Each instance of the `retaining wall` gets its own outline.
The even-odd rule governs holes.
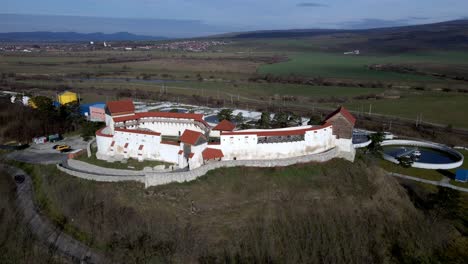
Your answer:
[[[84,171],[89,172],[95,174],[109,175],[118,176],[143,176],[145,172],[141,171],[133,170],[115,169],[102,167],[98,166],[85,162],[73,159],[68,159],[67,164],[70,169],[74,169],[78,171]]]
[[[74,169],[71,169],[67,168],[60,164],[56,164],[57,168],[61,171],[73,176],[89,180],[101,182],[116,182],[131,181],[135,181],[144,183],[145,181],[145,177],[144,175],[138,176],[128,176],[106,175],[101,175],[82,171],[78,171]]]
[[[96,142],[96,138],[94,138],[88,142],[87,147],[87,155],[89,159],[92,155],[92,151],[91,150],[92,144]]]
[[[412,163],[412,167],[416,168],[427,169],[431,169],[435,170],[440,169],[447,170],[457,168],[463,164],[464,160],[464,156],[457,151],[451,148],[444,145],[433,143],[419,141],[407,140],[390,140],[381,142],[381,146],[402,145],[408,146],[423,147],[433,148],[447,152],[461,159],[457,162],[442,164],[425,163],[417,162]],[[383,157],[384,159],[393,163],[399,164],[399,161],[397,159],[390,155],[383,153]]]
[[[204,175],[209,171],[219,168],[235,167],[239,166],[252,167],[281,167],[288,166],[300,163],[317,162],[325,162],[337,157],[342,157],[348,159],[354,158],[341,152],[336,147],[330,150],[322,153],[292,158],[272,160],[242,160],[220,161],[212,161],[196,169],[188,171],[174,172],[137,171],[129,171],[134,175],[129,175],[126,171],[110,169],[106,169],[79,161],[73,160],[69,160],[72,166],[58,164],[57,168],[61,171],[76,177],[95,181],[108,182],[135,181],[144,183],[146,188],[152,186],[162,185],[174,182],[185,182],[194,180]],[[120,171],[119,174],[109,174],[114,171]],[[137,175],[143,173],[143,175]]]
[[[193,170],[183,172],[163,173],[159,173],[147,172],[145,179],[145,187],[161,185],[176,182],[186,182],[194,180],[204,175],[209,171],[219,168],[237,167],[241,166],[250,167],[281,167],[288,166],[300,163],[317,162],[324,162],[332,159],[340,155],[340,153],[336,147],[330,150],[319,154],[315,154],[292,158],[272,160],[235,160],[225,161],[211,162]]]

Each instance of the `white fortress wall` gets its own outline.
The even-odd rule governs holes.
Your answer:
[[[211,130],[209,134],[210,137],[220,137],[220,131],[215,130]]]
[[[161,143],[159,146],[158,157],[155,159],[160,160],[165,162],[174,163],[179,163],[179,156],[178,152],[180,151],[181,147],[176,145],[168,144]]]
[[[139,127],[149,129],[153,131],[156,131],[166,136],[178,136],[182,135],[185,130],[188,129],[200,132],[204,134],[206,132],[193,122],[193,120],[169,119],[165,119],[145,118],[141,118]]]
[[[335,147],[335,137],[332,133],[332,128],[325,128],[306,132],[305,131],[304,140],[300,141],[269,143],[258,143],[259,138],[263,138],[255,134],[243,135],[221,135],[221,145],[218,147],[215,145],[208,147],[219,148],[223,151],[224,156],[223,160],[232,160],[235,158],[239,160],[254,159],[264,160],[265,159],[274,159],[299,156],[320,153],[326,151]]]
[[[191,146],[191,150],[194,155],[193,157],[189,159],[189,163],[190,169],[198,168],[199,167],[203,165],[203,160],[202,153],[205,148],[207,148],[207,143],[205,143],[195,146]]]
[[[109,150],[111,143],[112,145],[113,137],[101,136],[96,134],[96,140],[97,152],[104,155],[108,155]]]
[[[114,153],[117,154],[124,155],[124,157],[138,158],[139,150],[140,145],[143,145],[143,152],[147,158],[156,158],[158,155],[158,150],[161,140],[161,136],[143,134],[139,133],[132,133],[117,131],[115,131],[114,136],[114,142],[115,140],[114,149]],[[124,146],[128,143],[127,147]]]

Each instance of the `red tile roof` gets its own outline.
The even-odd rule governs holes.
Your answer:
[[[114,130],[118,132],[130,133],[141,134],[155,136],[159,136],[162,134],[160,133],[151,131],[141,130],[133,129],[129,129],[115,128]]]
[[[220,149],[206,148],[202,153],[203,159],[205,160],[216,159],[224,157],[223,153]]]
[[[190,153],[188,157],[191,159],[192,157],[193,159],[194,154],[195,153]]]
[[[233,131],[235,129],[236,125],[231,122],[227,120],[222,120],[219,124],[215,126],[212,130],[223,131]]]
[[[103,131],[106,127],[105,127],[103,128],[102,128],[96,131],[96,136],[108,137],[112,138],[114,136],[110,134],[104,134]]]
[[[179,155],[183,154],[183,150],[179,150],[178,155]]]
[[[336,110],[328,115],[324,120],[324,123],[327,123],[329,119],[330,119],[335,116],[335,115],[340,114],[344,117],[350,122],[354,125],[356,123],[356,119],[345,107],[341,107]]]
[[[180,138],[180,141],[187,144],[194,145],[198,142],[197,141],[202,137],[203,139],[205,136],[201,133],[200,132],[187,129],[186,129]]]
[[[128,121],[137,120],[139,119],[138,115],[134,114],[134,115],[125,116],[113,118],[114,122],[124,122]]]
[[[111,101],[106,103],[108,109],[112,116],[113,115],[120,114],[133,113],[135,112],[135,108],[132,100],[123,100],[121,101]]]
[[[287,130],[279,130],[281,129],[273,130],[269,130],[261,131],[263,130],[246,131],[240,130],[241,131],[223,132],[220,134],[224,136],[229,135],[247,135],[268,136],[286,136],[299,135],[303,135],[308,131],[314,131],[326,128],[332,125],[330,124],[325,124],[325,125],[317,127],[313,127],[305,128],[298,127],[297,129]]]
[[[179,146],[180,144],[179,142],[171,141],[161,141],[161,144],[172,145]]]

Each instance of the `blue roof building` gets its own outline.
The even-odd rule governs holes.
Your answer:
[[[82,104],[80,104],[80,114],[84,116],[89,116],[90,114],[90,109],[91,105],[93,107],[105,108],[105,103],[97,102],[96,103]]]
[[[461,182],[467,182],[468,180],[468,170],[464,169],[460,169],[456,171],[456,175],[455,180]]]

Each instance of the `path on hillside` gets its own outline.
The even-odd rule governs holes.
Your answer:
[[[16,206],[21,212],[26,222],[35,236],[43,243],[47,246],[54,249],[60,254],[68,258],[77,263],[85,263],[89,264],[96,263],[106,263],[104,256],[95,252],[87,246],[68,235],[63,232],[48,219],[40,214],[34,203],[33,194],[34,196],[31,177],[22,170],[11,166],[6,166],[8,173],[13,177],[16,175],[24,175],[25,179],[23,183],[16,183],[17,188],[16,193]]]
[[[463,192],[467,192],[468,194],[468,188],[465,188],[457,186],[450,184],[450,179],[446,177],[439,181],[433,181],[419,178],[405,175],[391,172],[387,172],[387,175],[404,179],[420,182],[433,185],[449,188]]]

